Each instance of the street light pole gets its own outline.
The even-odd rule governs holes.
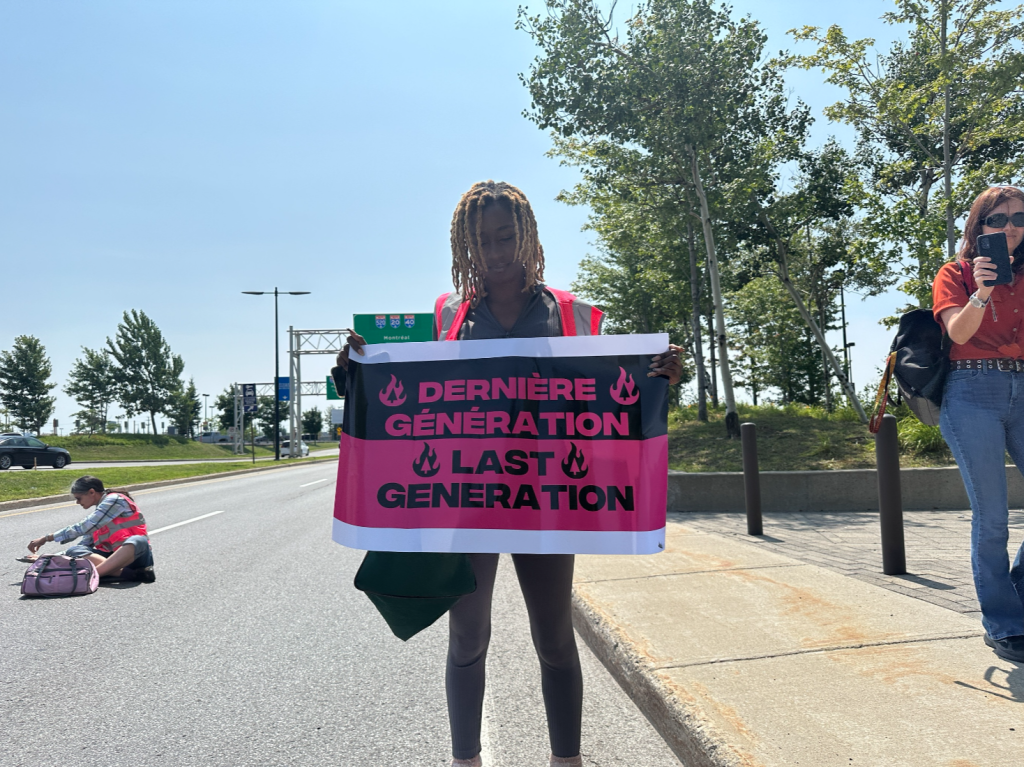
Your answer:
[[[205,393],[201,395],[204,397],[204,425],[207,431],[209,429],[208,414],[208,396],[210,395]]]
[[[852,387],[852,382],[850,369],[851,365],[850,353],[849,351],[850,347],[855,346],[855,342],[847,342],[847,323],[845,313],[845,308],[844,287],[841,281],[840,286],[841,310],[841,315],[843,335],[844,373],[846,377],[850,382]]]
[[[275,359],[275,370],[273,382],[274,409],[275,415],[274,433],[275,461],[280,461],[280,440],[279,427],[280,423],[279,350],[278,307],[278,295],[308,295],[311,291],[279,291],[276,286],[272,293],[274,297]],[[243,294],[254,295],[270,295],[271,291],[242,291]],[[294,446],[290,451],[290,456],[294,456]]]
[[[280,395],[279,372],[279,336],[278,313],[278,290],[276,286],[274,290],[275,342],[275,373],[273,381],[275,423],[274,428],[275,461],[280,461],[280,435],[279,431],[280,423]]]

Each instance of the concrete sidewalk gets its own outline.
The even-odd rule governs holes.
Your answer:
[[[1024,762],[1024,667],[998,659],[982,641],[983,630],[976,618],[727,536],[704,531],[683,521],[669,521],[666,553],[647,557],[577,556],[574,616],[579,633],[661,733],[686,766],[774,767],[791,766],[1007,767]]]

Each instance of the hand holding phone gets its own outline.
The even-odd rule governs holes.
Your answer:
[[[984,286],[989,287],[1013,283],[1013,273],[1007,246],[1006,232],[996,232],[998,233],[980,235],[977,239],[977,249],[978,255],[989,260],[996,273],[996,279],[983,281]]]

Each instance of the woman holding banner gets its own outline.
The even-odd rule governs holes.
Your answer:
[[[435,305],[435,340],[475,340],[599,334],[602,312],[569,294],[543,285],[544,255],[531,205],[520,190],[506,182],[479,182],[463,195],[453,217],[451,230],[453,293],[440,296]],[[580,749],[583,684],[571,615],[571,591],[575,556],[570,554],[512,554],[512,558],[528,610],[533,641],[541,664],[542,687],[551,744],[551,765],[582,765]],[[485,661],[490,637],[492,596],[499,554],[472,552],[469,556],[477,582],[476,591],[461,598],[449,611],[449,646],[446,674],[446,688],[452,737],[453,765],[482,765],[480,735],[485,679]],[[673,385],[681,378],[680,347],[672,345],[667,351],[652,358],[648,376],[666,376]],[[350,348],[361,354],[365,339],[353,333],[338,358],[338,366],[347,370]]]

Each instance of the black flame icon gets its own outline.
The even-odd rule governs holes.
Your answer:
[[[425,442],[420,456],[413,462],[412,467],[415,473],[421,477],[431,477],[438,473],[440,466],[437,456],[436,451],[430,448],[429,443]]]
[[[610,387],[610,393],[613,400],[622,405],[630,405],[636,402],[639,397],[639,392],[631,375],[627,375],[626,371],[620,365],[620,375],[616,383]]]
[[[561,467],[566,476],[572,479],[580,479],[586,476],[590,467],[586,464],[584,455],[582,451],[578,449],[574,442],[571,442],[572,448],[565,460],[561,461]]]
[[[385,406],[394,407],[403,404],[406,400],[404,393],[404,388],[401,382],[397,381],[396,376],[392,373],[391,380],[388,386],[379,393],[379,399]]]

